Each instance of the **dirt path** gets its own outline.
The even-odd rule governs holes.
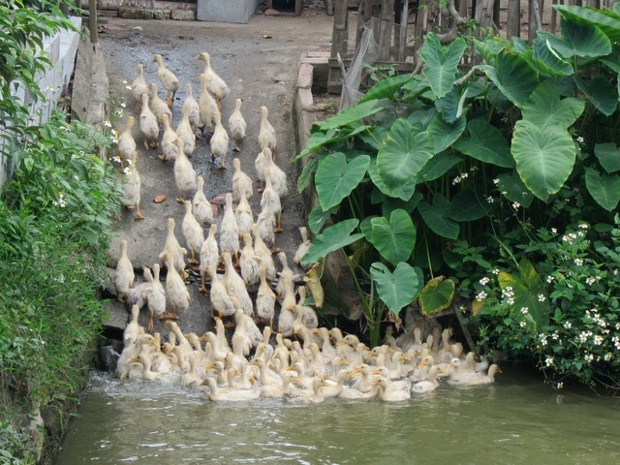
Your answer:
[[[223,195],[231,190],[232,158],[239,156],[244,171],[255,178],[254,159],[259,150],[257,138],[259,125],[258,106],[266,105],[278,137],[278,165],[287,171],[290,186],[283,221],[283,233],[276,236],[276,245],[287,253],[290,262],[300,240],[298,228],[305,220],[305,211],[301,197],[297,194],[296,183],[299,167],[287,161],[296,153],[295,131],[293,127],[292,102],[301,54],[309,51],[328,50],[332,32],[332,19],[321,10],[308,10],[301,17],[256,15],[246,24],[163,21],[111,20],[103,27],[100,42],[105,54],[112,96],[125,97],[130,110],[132,101],[123,81],[131,83],[135,76],[137,63],[144,63],[146,82],[157,82],[162,99],[164,94],[156,73],[156,64],[152,62],[155,53],[163,54],[166,65],[180,78],[181,85],[172,109],[175,129],[180,119],[186,81],[192,82],[194,96],[198,99],[199,77],[204,64],[193,57],[206,50],[211,54],[213,67],[231,87],[231,94],[222,103],[222,120],[226,126],[237,96],[243,99],[243,114],[249,126],[240,155],[228,148],[228,170],[220,170],[211,162],[207,141],[199,139],[191,161],[198,175],[205,177],[205,192],[208,199],[223,199]],[[144,151],[136,124],[135,136],[139,150],[138,169],[142,177],[141,205],[145,221],[132,221],[133,212],[124,212],[111,245],[109,266],[115,268],[121,239],[128,239],[128,255],[136,270],[155,264],[166,240],[166,218],[173,217],[176,221],[176,234],[181,244],[186,244],[180,229],[185,207],[175,202],[176,190],[172,162],[162,163],[157,157],[159,150]],[[189,310],[180,316],[179,324],[183,331],[205,332],[210,326],[210,307],[208,297],[197,292],[199,285],[197,274],[187,283],[192,298]],[[112,320],[107,324],[123,329],[128,315],[123,304],[110,302]],[[260,211],[260,195],[255,194],[250,204],[256,217]],[[160,194],[167,195],[167,200],[159,204],[152,202]],[[140,322],[146,324],[147,312],[144,308]],[[219,223],[222,215],[221,210],[214,220]],[[155,330],[161,329],[160,323],[156,322]]]

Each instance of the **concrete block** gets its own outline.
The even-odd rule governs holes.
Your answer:
[[[196,16],[197,20],[208,21],[238,23],[247,23],[258,7],[260,0],[197,0],[197,7]]]
[[[134,8],[130,8],[122,7],[124,8],[119,8],[118,13],[119,18],[128,19],[156,19],[161,20],[166,19],[170,19],[171,15],[171,10],[167,10]]]
[[[300,109],[307,111],[313,111],[314,107],[313,98],[311,90],[307,88],[299,88],[298,93],[300,104]]]
[[[192,21],[196,20],[196,10],[190,9],[171,9],[171,19],[175,20],[179,20]]]
[[[60,34],[60,55],[62,63],[62,74],[61,72],[63,86],[66,86],[69,82],[75,66],[75,59],[79,42],[79,36],[78,32],[70,31],[66,31]],[[80,17],[71,17],[71,21],[76,27],[79,32],[83,20]]]
[[[302,63],[299,68],[297,83],[297,87],[306,89],[310,89],[312,87],[313,79],[313,66],[307,63]]]

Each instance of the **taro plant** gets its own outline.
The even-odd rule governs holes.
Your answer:
[[[309,215],[309,226],[317,238],[304,260],[310,262],[344,248],[360,291],[371,328],[376,328],[386,308],[395,313],[416,300],[428,314],[448,306],[457,293],[470,300],[475,292],[473,276],[482,272],[481,265],[500,259],[508,246],[527,247],[533,230],[542,227],[564,228],[582,217],[593,223],[612,224],[611,214],[620,200],[620,152],[616,127],[618,96],[620,9],[596,10],[574,6],[555,6],[562,17],[562,35],[557,36],[541,31],[533,43],[489,37],[468,43],[461,37],[444,46],[433,33],[428,33],[420,54],[424,63],[422,74],[393,76],[374,84],[357,104],[314,126],[307,146],[295,159],[306,161],[299,180],[299,190],[314,189],[319,203]],[[460,67],[470,44],[483,62],[468,69]],[[459,250],[477,251],[466,261],[460,260]],[[523,261],[521,271],[527,274],[530,269]]]

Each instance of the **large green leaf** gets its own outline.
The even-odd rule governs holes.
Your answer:
[[[380,175],[377,168],[377,158],[371,158],[368,168],[368,172],[372,181],[381,192],[387,196],[400,199],[404,201],[408,201],[411,198],[415,191],[416,183],[416,178],[412,177],[406,182],[393,188],[386,185]]]
[[[435,107],[441,114],[444,121],[451,124],[457,121],[462,115],[463,111],[463,107],[465,100],[468,96],[468,87],[461,93],[455,86],[447,95],[442,98],[435,101]]]
[[[573,78],[577,86],[588,98],[593,105],[602,113],[606,116],[611,116],[616,110],[618,103],[618,93],[616,89],[608,80],[600,76],[595,78],[588,83],[575,74]]]
[[[606,172],[611,174],[620,170],[620,150],[615,143],[611,142],[607,143],[596,144],[594,148],[594,152],[599,162]]]
[[[317,123],[322,130],[326,130],[336,128],[358,122],[381,111],[383,108],[376,99],[357,104],[339,112],[327,120]]]
[[[351,234],[360,222],[356,219],[348,219],[328,227],[320,234],[315,237],[308,251],[301,261],[302,264],[308,264],[315,263],[326,256],[330,253],[338,250],[364,237],[362,233]]]
[[[443,276],[439,276],[432,279],[425,285],[420,294],[418,300],[420,304],[420,312],[426,316],[430,316],[443,310],[449,307],[454,297],[455,285],[454,281],[449,279],[445,280]]]
[[[548,42],[540,38],[536,38],[532,45],[532,49],[526,51],[522,55],[529,64],[541,74],[551,76],[566,76],[574,74],[574,69],[572,64],[561,58],[548,44]]]
[[[572,171],[576,154],[576,148],[571,136],[564,128],[552,125],[539,126],[525,120],[521,120],[516,123],[513,135],[512,152],[519,175],[527,187],[534,195],[542,200],[546,200],[550,194],[558,192]]]
[[[418,132],[414,130],[417,126],[413,126],[406,120],[399,117],[393,124],[382,144],[377,156],[377,167],[380,177],[388,188],[392,190],[398,189],[414,180],[418,173],[434,153],[434,145],[432,139],[424,132]]]
[[[313,234],[318,234],[323,227],[326,222],[330,219],[331,215],[336,213],[338,211],[338,207],[331,208],[327,211],[323,211],[320,206],[321,205],[316,205],[310,212],[308,216],[308,225]]]
[[[419,175],[424,181],[428,182],[436,179],[442,176],[455,166],[462,161],[462,158],[457,155],[452,151],[445,151],[435,155],[434,157],[430,159],[420,172]]]
[[[318,164],[318,157],[313,157],[308,160],[304,165],[298,179],[297,185],[297,189],[300,194],[307,188],[310,183],[317,168]]]
[[[371,265],[370,271],[371,276],[377,287],[377,294],[391,312],[398,314],[402,308],[414,301],[420,291],[421,282],[419,276],[415,269],[408,264],[404,262],[399,263],[392,274],[387,266],[380,262],[376,262]]]
[[[548,80],[540,84],[527,100],[523,104],[522,112],[523,120],[541,128],[548,126],[557,126],[566,129],[574,123],[584,110],[585,104],[583,100],[571,97],[560,99],[560,92],[558,86],[552,81]]]
[[[620,177],[616,175],[603,174],[592,168],[585,168],[585,182],[589,193],[599,205],[608,211],[614,210],[620,200]]]
[[[566,19],[576,24],[590,24],[598,26],[612,42],[620,42],[620,15],[611,10],[600,10],[582,7],[575,5],[554,5],[554,8]]]
[[[412,74],[400,74],[380,81],[371,87],[360,99],[357,104],[362,103],[367,101],[388,98],[392,98],[397,91],[401,89],[404,85],[413,80]]]
[[[539,80],[536,71],[532,69],[526,61],[518,53],[504,50],[499,53],[496,66],[484,65],[479,66],[503,94],[517,107],[521,107],[523,103],[531,94],[538,84]]]
[[[443,237],[451,239],[457,239],[459,234],[460,229],[459,224],[450,218],[451,210],[451,205],[449,201],[440,194],[435,194],[432,206],[426,202],[421,202],[418,206],[418,210],[422,218],[429,228],[435,233]]]
[[[594,24],[590,23],[578,23],[562,18],[561,23],[562,33],[562,37],[543,31],[536,32],[540,38],[548,42],[553,49],[565,58],[570,58],[574,56],[585,57],[600,57],[608,55],[612,49],[611,42],[601,29]]]
[[[484,206],[481,202],[481,200],[476,192],[470,189],[463,189],[456,194],[452,199],[449,215],[450,218],[458,222],[474,221],[484,217],[487,213]]]
[[[457,72],[457,68],[467,47],[466,42],[460,37],[455,40],[447,46],[443,46],[436,35],[431,32],[426,35],[421,52],[422,58],[426,65],[423,73],[426,77],[433,92],[438,98],[444,97],[452,88]]]
[[[508,142],[499,130],[495,127],[482,120],[471,120],[467,126],[469,137],[460,138],[454,145],[455,149],[464,154],[483,162],[506,168],[510,168],[514,166],[514,161],[511,156]]]
[[[500,191],[509,201],[518,203],[526,208],[530,206],[534,198],[533,194],[526,187],[516,171],[509,173],[502,173],[497,176],[498,181],[499,179],[498,187]]]
[[[498,282],[502,290],[508,294],[512,294],[512,298],[514,302],[512,306],[513,314],[519,318],[524,318],[525,311],[530,314],[536,324],[536,329],[542,329],[549,323],[549,304],[548,299],[541,299],[540,295],[546,296],[545,286],[537,272],[528,260],[524,259],[519,264],[519,272],[518,277],[502,270],[498,275]]]
[[[315,184],[321,208],[325,211],[337,205],[353,191],[357,187],[364,177],[370,160],[369,155],[360,155],[347,162],[346,155],[340,152],[337,152],[325,157],[319,162],[315,177]]]
[[[438,113],[433,117],[426,130],[433,141],[434,145],[434,153],[442,152],[452,145],[461,135],[465,129],[466,125],[466,118],[461,118],[450,124],[443,119],[442,115]]]
[[[391,212],[389,219],[384,217],[374,217],[371,222],[372,227],[371,242],[382,256],[388,261],[394,265],[400,262],[408,260],[414,248],[416,239],[416,229],[410,216],[404,209],[397,209]]]

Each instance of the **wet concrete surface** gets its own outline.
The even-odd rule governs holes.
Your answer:
[[[227,82],[232,92],[222,103],[222,120],[225,126],[234,108],[234,98],[243,98],[242,112],[249,126],[240,153],[232,152],[232,140],[227,157],[228,170],[219,170],[211,159],[208,140],[199,138],[191,160],[198,175],[205,178],[205,195],[220,208],[214,219],[219,224],[222,217],[224,194],[232,189],[233,157],[240,157],[243,171],[256,180],[254,160],[259,151],[258,137],[259,123],[258,106],[265,105],[269,110],[269,119],[275,128],[278,139],[277,164],[288,173],[289,191],[282,220],[283,233],[276,235],[276,246],[287,253],[291,267],[293,255],[300,241],[298,227],[305,224],[306,209],[296,187],[300,166],[289,161],[297,152],[292,106],[301,55],[309,51],[329,51],[334,17],[327,16],[324,10],[310,10],[299,16],[253,16],[248,24],[111,19],[100,29],[99,40],[105,56],[112,100],[127,102],[127,111],[116,129],[122,130],[133,105],[131,93],[125,87],[135,79],[137,63],[143,63],[146,82],[157,82],[160,98],[166,97],[156,72],[153,56],[160,52],[167,67],[177,75],[181,84],[173,105],[173,128],[179,124],[185,94],[185,82],[192,82],[194,98],[198,99],[199,91],[198,75],[203,71],[203,62],[195,59],[196,55],[204,51],[210,52],[213,69]],[[128,255],[136,271],[136,282],[141,281],[141,268],[158,262],[166,237],[166,218],[173,217],[176,221],[176,236],[183,247],[185,243],[181,228],[185,208],[175,201],[177,193],[172,163],[158,160],[159,149],[145,151],[136,121],[134,136],[140,153],[137,165],[142,181],[141,208],[145,221],[133,221],[134,211],[124,211],[121,219],[116,226],[117,233],[111,242],[109,264],[112,275],[119,253],[121,239],[128,239]],[[198,292],[200,274],[189,269],[190,277],[187,283],[191,298],[190,308],[180,315],[179,324],[184,332],[193,331],[200,334],[211,328],[209,296]],[[112,300],[108,303],[110,314],[109,326],[124,328],[129,314],[122,303]],[[256,218],[260,210],[260,194],[256,192],[250,203]],[[140,322],[145,325],[149,319],[146,307],[141,313]],[[156,320],[154,328],[168,334],[163,324]],[[154,203],[154,198],[162,194],[167,197],[163,203]],[[187,193],[185,197],[190,200],[194,193]],[[209,228],[205,224],[205,238]]]

